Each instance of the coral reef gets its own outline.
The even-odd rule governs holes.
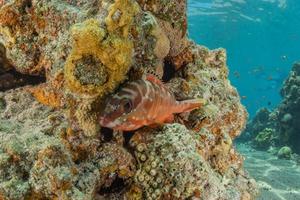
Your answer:
[[[253,142],[254,142],[254,145],[258,148],[262,149],[266,149],[271,146],[273,145],[272,142],[274,139],[274,134],[275,130],[270,128],[267,128],[263,129],[263,131],[259,132],[255,138]]]
[[[134,182],[145,191],[145,199],[186,199],[190,197],[197,197],[203,199],[215,199],[222,197],[225,199],[242,199],[247,197],[250,193],[240,193],[240,186],[231,186],[233,180],[229,181],[228,185],[223,185],[218,177],[217,172],[212,169],[204,159],[199,151],[205,143],[197,138],[201,135],[193,131],[187,129],[183,125],[177,124],[165,125],[162,130],[155,135],[149,133],[145,133],[151,135],[146,139],[152,142],[137,139],[145,137],[138,133],[132,138],[131,143],[135,150],[135,156],[137,157],[139,165],[135,175]],[[247,180],[246,184],[252,185]],[[241,185],[242,188],[246,185]]]
[[[0,125],[0,133],[2,140],[0,144],[0,155],[1,161],[0,178],[0,197],[4,199],[53,199],[57,198],[66,199],[94,199],[97,195],[102,196],[96,193],[110,186],[115,179],[119,178],[125,181],[134,175],[135,168],[133,156],[127,150],[120,146],[113,144],[103,144],[97,139],[84,137],[82,133],[78,132],[76,133],[67,128],[67,123],[62,113],[58,111],[53,112],[53,110],[40,104],[28,93],[27,88],[7,92],[6,94],[1,93],[0,98],[6,105],[1,108]]]
[[[270,111],[264,108],[258,111],[256,115],[252,121],[247,125],[245,132],[251,133],[250,139],[252,139],[256,144],[256,139],[260,133],[264,129],[273,129],[272,133],[269,137],[273,138],[273,142],[266,144],[269,147],[280,147],[287,146],[291,148],[295,153],[300,153],[299,133],[300,129],[299,113],[300,107],[300,97],[299,99],[300,91],[300,63],[295,63],[288,77],[285,81],[281,90],[282,102],[274,110]]]
[[[4,88],[4,92],[0,93],[0,187],[0,199],[18,200],[25,199],[62,199],[66,200],[113,199],[238,199],[247,200],[254,199],[257,193],[255,182],[243,169],[243,157],[238,153],[233,145],[233,140],[243,131],[248,114],[241,104],[239,96],[228,80],[228,69],[226,65],[226,53],[224,49],[211,50],[195,44],[187,38],[186,1],[110,0],[74,0],[70,1],[58,0],[42,1],[20,0],[10,0],[0,4],[0,43],[4,46],[0,61],[4,66],[0,68],[0,76],[13,69],[18,73],[26,74],[32,81],[34,75],[44,80],[36,83],[26,82],[27,86],[11,90]],[[122,133],[101,127],[98,122],[98,117],[105,106],[106,100],[128,81],[140,79],[147,73],[153,73],[164,81],[167,89],[171,90],[178,100],[200,98],[206,101],[206,105],[190,113],[178,114],[175,118],[175,122],[157,127],[144,127],[135,131]],[[282,117],[286,124],[295,118],[291,111],[289,116]],[[13,88],[23,86],[16,84]]]
[[[43,77],[26,75],[19,73],[11,66],[6,57],[6,50],[4,46],[0,43],[0,91],[3,91],[23,86],[29,84],[38,84],[45,81]]]
[[[279,149],[281,150],[278,151],[278,155],[277,153],[278,158],[282,158],[289,159],[292,157],[292,151],[290,147],[285,146]]]

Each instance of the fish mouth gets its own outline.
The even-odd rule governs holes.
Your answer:
[[[100,117],[99,120],[99,122],[102,127],[113,128],[114,126],[112,125],[114,125],[111,120],[106,117]]]
[[[109,123],[108,122],[107,118],[103,117],[100,117],[99,120],[100,125],[104,127],[107,127],[105,126]]]

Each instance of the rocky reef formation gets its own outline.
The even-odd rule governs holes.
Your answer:
[[[250,139],[255,147],[263,147],[264,149],[268,149],[272,147],[278,148],[278,153],[279,157],[285,157],[289,158],[292,151],[300,154],[300,109],[300,63],[295,63],[288,77],[285,81],[281,90],[281,95],[283,99],[276,109],[270,111],[265,108],[259,110],[254,118],[247,126],[245,133],[248,137],[247,139],[243,136],[246,140]],[[288,152],[286,156],[282,156],[283,152]]]
[[[228,82],[228,73],[225,50],[219,49],[211,51],[188,40],[186,36],[187,25],[185,0],[176,1],[108,0],[74,0],[70,1],[62,0],[39,1],[31,0],[9,0],[0,2],[0,43],[5,47],[1,54],[2,64],[7,63],[17,72],[31,76],[44,77],[44,81],[37,84],[0,92],[0,200],[37,199],[85,199],[209,199],[237,199],[248,200],[253,199],[257,193],[254,180],[249,177],[243,168],[243,160],[231,143],[241,132],[246,122],[247,113],[241,104],[237,91]],[[186,115],[177,115],[174,123],[164,125],[156,128],[146,127],[130,132],[121,133],[99,126],[98,116],[105,106],[105,100],[126,82],[142,78],[147,73],[153,73],[163,80],[178,100],[193,98],[204,98],[208,104]]]
[[[18,73],[10,64],[6,58],[6,51],[4,46],[0,44],[0,91],[3,91],[23,86],[29,84],[33,85],[34,84],[38,84],[45,81],[43,77],[36,76],[32,76],[24,74]]]

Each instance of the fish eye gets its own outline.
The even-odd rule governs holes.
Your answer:
[[[112,108],[113,111],[117,111],[119,107],[118,105],[113,105]]]
[[[125,112],[128,113],[132,110],[133,106],[132,101],[128,99],[127,99],[123,101],[122,105]]]

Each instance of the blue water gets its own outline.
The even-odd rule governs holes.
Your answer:
[[[279,103],[281,98],[279,94],[282,83],[287,76],[293,63],[300,60],[300,0],[195,0],[188,0],[189,36],[195,41],[212,49],[222,47],[226,49],[228,54],[228,63],[230,71],[230,79],[233,85],[237,87],[242,98],[242,102],[247,108],[252,117],[258,108],[264,107],[273,108]]]

